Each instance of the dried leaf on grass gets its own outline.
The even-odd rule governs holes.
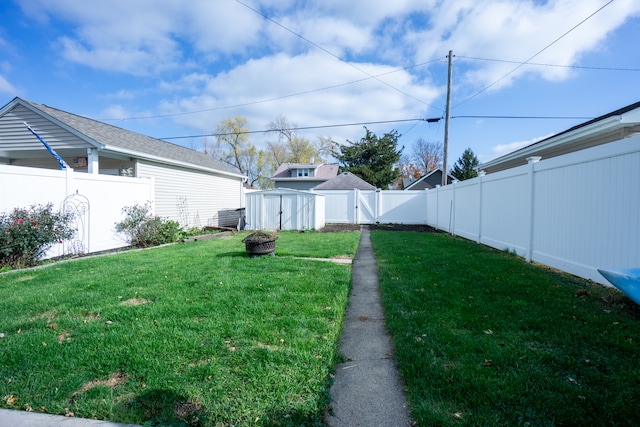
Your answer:
[[[70,400],[73,402],[79,395],[83,394],[92,389],[99,386],[108,387],[112,388],[126,383],[129,377],[127,374],[118,371],[111,374],[108,380],[101,380],[95,379],[84,384],[80,388],[80,389],[74,392]]]
[[[131,298],[120,303],[121,305],[130,306],[137,306],[149,303],[153,302],[152,301],[148,299],[140,298]]]

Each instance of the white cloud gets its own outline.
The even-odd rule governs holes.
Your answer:
[[[552,136],[551,134],[545,136],[534,138],[530,140],[524,141],[516,141],[509,143],[505,144],[501,144],[494,146],[491,150],[492,154],[491,159],[499,157],[510,153],[517,150],[528,146]]]
[[[126,90],[122,89],[123,90],[119,90],[115,93],[109,94],[105,96],[105,98],[110,99],[115,99],[128,100],[135,99],[136,96],[136,92],[130,90]]]
[[[107,2],[89,2],[81,0],[19,0],[25,15],[46,28],[42,33],[55,35],[56,70],[62,70],[66,62],[93,68],[92,79],[105,78],[103,99],[122,103],[107,108],[110,117],[142,116],[133,110],[149,109],[147,115],[182,114],[162,120],[181,130],[209,133],[221,119],[239,114],[248,118],[252,129],[262,129],[280,113],[301,126],[440,116],[428,104],[443,104],[447,66],[421,66],[381,76],[381,80],[405,92],[408,96],[368,77],[444,57],[451,48],[457,56],[454,72],[455,96],[460,101],[513,70],[516,63],[471,60],[462,56],[518,61],[528,59],[602,6],[603,0],[563,0],[545,1],[517,0],[368,0],[299,2],[294,0],[242,0],[285,26],[362,69],[364,73],[330,55],[233,0],[162,0],[111,0]],[[640,3],[636,0],[617,0],[536,57],[533,62],[573,66],[583,56],[603,48],[606,37],[631,17],[640,15]],[[579,74],[566,67],[524,66],[491,88],[495,92],[525,79],[559,81]],[[330,134],[341,142],[362,135],[362,127],[309,131],[309,135]],[[496,156],[522,146],[523,142],[494,147]],[[370,129],[387,131],[396,126],[388,124]],[[74,75],[82,76],[83,67],[73,67]],[[0,86],[14,88],[3,78]],[[337,86],[320,92],[315,89]]]
[[[18,91],[4,76],[0,75],[0,93],[5,93],[9,95],[14,96],[18,95]]]
[[[204,132],[210,132],[220,120],[232,116],[240,115],[249,118],[251,129],[260,130],[281,114],[300,126],[331,125],[336,124],[412,118],[420,118],[426,106],[394,90],[374,79],[369,79],[359,71],[337,60],[327,61],[321,52],[293,57],[282,54],[250,61],[238,67],[210,78],[205,82],[200,95],[183,97],[163,104],[164,111],[168,113],[187,111],[212,110],[199,114],[176,116],[174,120]],[[423,82],[415,81],[405,70],[383,76],[385,81],[427,103],[440,94]],[[362,134],[362,128],[358,126],[353,128],[337,128],[308,131],[310,140],[318,134],[331,134],[339,141]],[[374,75],[396,70],[388,66],[369,64],[356,64]],[[303,96],[282,97],[284,94],[304,93]],[[385,124],[385,132],[395,125]],[[308,92],[319,88],[330,88],[325,90]],[[238,108],[221,108],[238,104]],[[364,79],[355,84],[343,84]]]
[[[116,103],[107,106],[100,111],[98,119],[119,127],[123,127],[130,118],[133,117],[145,118],[153,116],[154,112],[144,109],[136,109],[128,108],[122,104]],[[145,119],[136,122],[137,126],[147,125],[151,123],[151,119]],[[92,115],[86,114],[90,117]]]
[[[298,3],[265,0],[249,3],[278,22],[337,55],[360,54],[368,61],[383,62],[389,58],[407,65],[443,56],[450,48],[460,55],[524,61],[569,30],[602,6],[602,0],[560,0],[540,3],[511,0],[459,0],[454,2],[407,0],[356,0],[352,1],[330,0],[303,5]],[[112,0],[108,2],[22,0],[21,5],[26,14],[40,22],[56,19],[70,23],[76,30],[59,38],[58,44],[65,59],[95,68],[135,74],[146,74],[169,69],[175,70],[185,64],[203,69],[231,55],[257,58],[279,52],[296,55],[319,50],[237,2],[225,1],[194,0],[187,3],[177,0],[159,2],[151,0]],[[597,48],[608,33],[619,26],[630,16],[640,14],[640,3],[634,0],[617,0],[537,57],[534,61],[565,65],[574,64],[584,52]],[[477,61],[463,78],[477,87],[490,84],[514,68],[513,64]],[[523,67],[493,88],[508,85],[517,75],[530,74],[553,80],[568,78],[570,71],[559,67]]]
[[[433,12],[432,20],[434,27],[408,34],[409,42],[425,46],[416,52],[418,62],[434,57],[446,46],[459,55],[518,61],[524,61],[558,39],[604,4],[598,0],[561,0],[540,4],[525,2],[495,0],[467,1],[441,3]],[[640,3],[629,0],[624,0],[608,6],[534,58],[532,62],[566,65],[574,65],[583,53],[598,47],[609,33],[619,26],[629,17],[640,14]],[[473,63],[473,68],[464,77],[466,82],[479,88],[495,82],[518,65],[495,62]],[[515,77],[526,74],[535,75],[551,80],[567,79],[571,72],[566,68],[524,66],[493,87],[493,91],[511,83]]]

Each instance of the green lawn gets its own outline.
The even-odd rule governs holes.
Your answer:
[[[229,237],[59,263],[36,269],[0,274],[0,403],[2,407],[150,425],[321,425],[328,398],[328,379],[337,357],[337,342],[347,302],[351,267],[293,257],[353,257],[360,233],[283,232],[277,242],[277,257],[248,258],[241,240],[248,232]]]
[[[521,258],[443,234],[373,231],[371,235],[377,259],[382,295],[388,327],[396,347],[398,363],[406,383],[413,417],[419,426],[640,426],[640,311],[637,305],[617,291],[538,266],[526,264]]]

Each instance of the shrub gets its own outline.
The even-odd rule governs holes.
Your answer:
[[[128,242],[133,246],[146,247],[175,242],[182,236],[183,232],[178,222],[152,215],[150,203],[143,205],[126,206],[122,210],[125,215],[125,219],[116,224],[115,228],[118,233],[123,234]]]
[[[8,266],[16,268],[32,266],[55,244],[72,237],[75,231],[72,227],[73,213],[53,212],[51,203],[44,205],[34,205],[29,208],[16,208],[9,212],[0,214],[0,268]]]

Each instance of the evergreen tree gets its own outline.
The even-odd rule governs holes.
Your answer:
[[[366,135],[358,142],[351,142],[347,145],[337,144],[337,150],[333,154],[341,165],[340,170],[344,172],[350,172],[378,188],[387,189],[392,182],[401,176],[400,170],[395,166],[398,162],[403,148],[397,150],[397,141],[400,135],[395,130],[385,134],[380,138],[365,127]]]
[[[473,151],[468,147],[457,161],[450,173],[453,177],[461,181],[476,177],[478,176],[477,169],[479,161]]]

